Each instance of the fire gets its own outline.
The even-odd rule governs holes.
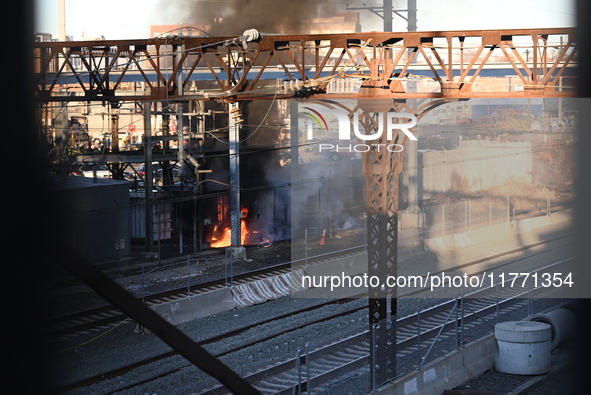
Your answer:
[[[241,245],[254,244],[249,241],[254,240],[256,244],[267,246],[271,245],[271,243],[268,239],[259,236],[259,231],[249,229],[246,222],[246,218],[248,214],[248,209],[246,208],[241,209],[242,217],[240,223]],[[220,248],[232,246],[232,236],[231,227],[226,227],[222,230],[218,230],[218,225],[216,225],[213,232],[214,236],[213,235],[210,241],[210,246],[213,248]]]
[[[226,247],[231,245],[231,230],[230,228],[226,228],[221,234],[222,235],[217,236],[213,236],[210,241],[210,246],[214,248]],[[214,226],[214,233],[217,235],[218,231],[218,226]]]
[[[214,229],[214,235],[210,242],[210,246],[214,248],[218,248],[227,247],[231,246],[232,242],[232,236],[231,227],[226,227],[220,232],[218,229],[218,225],[216,225]],[[248,208],[242,208],[241,211],[240,231],[241,237],[241,245],[245,244],[249,231],[248,231],[245,219],[248,214]]]
[[[210,244],[211,247],[216,248],[227,247],[231,246],[232,238],[231,227],[227,227],[222,230],[224,231],[218,232],[218,225],[214,229],[214,235],[211,239]],[[244,219],[241,219],[241,227],[240,231],[241,237],[241,245],[244,245],[246,241],[248,233],[249,233]]]

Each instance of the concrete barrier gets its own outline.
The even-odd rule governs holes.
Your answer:
[[[298,292],[302,290],[301,281],[302,271],[290,271],[290,272],[275,276],[242,284],[232,286],[232,293],[235,304],[237,308],[250,306],[289,295],[293,292]]]
[[[229,288],[226,287],[203,293],[192,295],[182,299],[157,305],[151,306],[152,311],[153,310],[173,325],[176,325],[196,319],[215,314],[236,308],[236,304]]]
[[[298,292],[303,290],[301,283],[302,271],[292,271],[280,275],[230,287],[225,287],[211,291],[194,295],[171,302],[164,303],[150,307],[174,326],[185,322],[237,308],[245,307],[290,295],[291,292]]]
[[[401,377],[377,390],[375,394],[394,395],[441,395],[444,390],[450,390],[494,367],[496,348],[495,336],[491,334],[478,340],[466,344],[456,351],[451,352],[423,367]]]
[[[423,242],[424,249],[435,252],[443,252],[450,249],[459,248],[484,242],[489,242],[492,240],[512,235],[530,232],[543,227],[572,219],[572,210],[567,210],[549,216],[548,215],[518,220],[511,222],[507,222],[486,227],[473,229],[465,232],[426,239]]]
[[[236,307],[245,307],[260,303],[264,300],[260,296],[257,291],[251,283],[247,283],[240,286],[234,286],[232,290],[232,295],[233,299],[236,304]]]

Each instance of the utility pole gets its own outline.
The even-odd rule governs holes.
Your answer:
[[[58,0],[58,40],[61,41],[66,41],[66,11],[65,0]]]
[[[393,1],[391,0],[384,0],[383,13],[383,24],[384,30],[385,32],[389,32],[393,31],[393,10],[392,6]]]
[[[407,0],[407,8],[408,16],[407,20],[408,24],[408,28],[407,31],[416,31],[417,29],[417,0]]]
[[[383,0],[383,7],[378,6],[364,5],[360,7],[351,7],[347,6],[346,10],[366,10],[371,12],[383,19],[383,32],[392,32],[394,28],[393,23],[393,16],[396,15],[407,21],[407,31],[416,31],[417,27],[417,0],[407,0],[407,9],[393,9],[393,0]],[[406,13],[406,16],[405,16],[401,13]],[[404,29],[396,29],[400,31]]]

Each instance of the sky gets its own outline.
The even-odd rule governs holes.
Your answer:
[[[485,0],[417,0],[417,29],[421,31],[446,30],[464,30],[561,27],[575,27],[575,0]],[[210,11],[214,8],[227,6],[231,0],[103,0],[96,2],[85,0],[66,0],[66,34],[76,40],[81,40],[103,36],[108,40],[149,38],[151,25],[185,23],[191,21],[183,20],[184,12],[189,3],[198,3]],[[50,33],[57,38],[58,32],[58,0],[36,0],[35,13],[35,33]],[[383,30],[383,20],[369,11],[363,10],[360,13],[362,31]],[[341,11],[346,11],[346,5],[381,5],[381,0],[326,0]],[[406,30],[406,22],[395,15],[393,22],[395,30],[402,31]],[[392,0],[396,9],[406,9],[406,0]]]

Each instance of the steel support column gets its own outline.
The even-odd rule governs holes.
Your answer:
[[[151,176],[152,172],[152,139],[151,110],[152,102],[148,101],[143,103],[144,121],[144,150],[145,172],[144,186],[145,200],[145,242],[146,252],[151,252],[153,245],[153,218],[152,209],[153,205],[152,194],[152,186],[153,180]]]
[[[388,276],[396,276],[397,270],[397,239],[398,215],[396,207],[398,200],[397,181],[398,173],[391,174],[386,171],[378,173],[366,173],[366,177],[368,205],[367,209],[368,219],[368,277],[377,276],[382,284]],[[370,365],[373,388],[377,388],[381,384],[396,376],[396,325],[397,304],[395,290],[387,287],[383,289],[370,287],[369,294],[369,307],[370,343],[372,359]]]
[[[182,164],[184,158],[185,148],[189,146],[189,134],[186,135],[187,140],[185,140],[184,131],[184,121],[183,108],[184,102],[178,102],[177,105],[177,124],[178,146],[178,151],[177,158],[178,162]]]
[[[241,234],[240,223],[241,219],[240,192],[239,188],[240,184],[239,148],[239,136],[240,126],[237,122],[237,118],[236,114],[239,113],[239,103],[232,101],[229,105],[229,149],[230,171],[230,213],[231,219],[231,243],[232,247],[239,247],[241,244]]]
[[[190,142],[189,140],[189,132],[186,136],[187,140],[184,139],[184,122],[183,107],[185,102],[178,102],[177,105],[177,123],[178,145],[178,154],[177,158],[179,163],[183,163],[182,162],[184,158],[184,153],[185,147],[189,147]],[[180,66],[177,78],[177,85],[180,96],[184,94],[183,87],[183,70]]]
[[[115,153],[119,152],[119,113],[120,103],[116,102],[111,102],[109,108],[110,125],[110,129],[111,139],[110,137],[111,145],[110,150]]]
[[[395,141],[388,141],[385,132],[379,139],[375,140],[371,150],[363,153],[363,172],[366,178],[368,245],[368,276],[378,277],[383,285],[388,276],[397,276],[398,210],[398,181],[401,159],[399,155],[382,148],[393,143],[400,144],[398,136]],[[370,367],[373,389],[396,376],[396,317],[397,311],[396,290],[390,287],[380,288],[370,287],[369,292]],[[379,111],[378,116],[382,116],[390,110],[393,105],[391,100],[384,108],[382,104],[376,104],[382,108],[377,108],[373,102],[360,120],[366,132],[376,130],[376,125],[379,120],[369,114]]]
[[[110,105],[110,118],[111,150],[112,153],[119,153],[119,121],[120,117],[119,117],[121,102],[111,102]],[[120,180],[124,180],[123,174],[123,170],[119,162],[111,163],[110,168],[111,173],[114,179]]]
[[[68,170],[66,166],[70,165],[67,155],[70,137],[69,128],[68,105],[67,101],[60,104],[60,105],[54,116],[55,134],[54,138],[56,146],[59,148],[58,155],[58,162],[62,167],[61,171],[63,175],[68,175]]]

